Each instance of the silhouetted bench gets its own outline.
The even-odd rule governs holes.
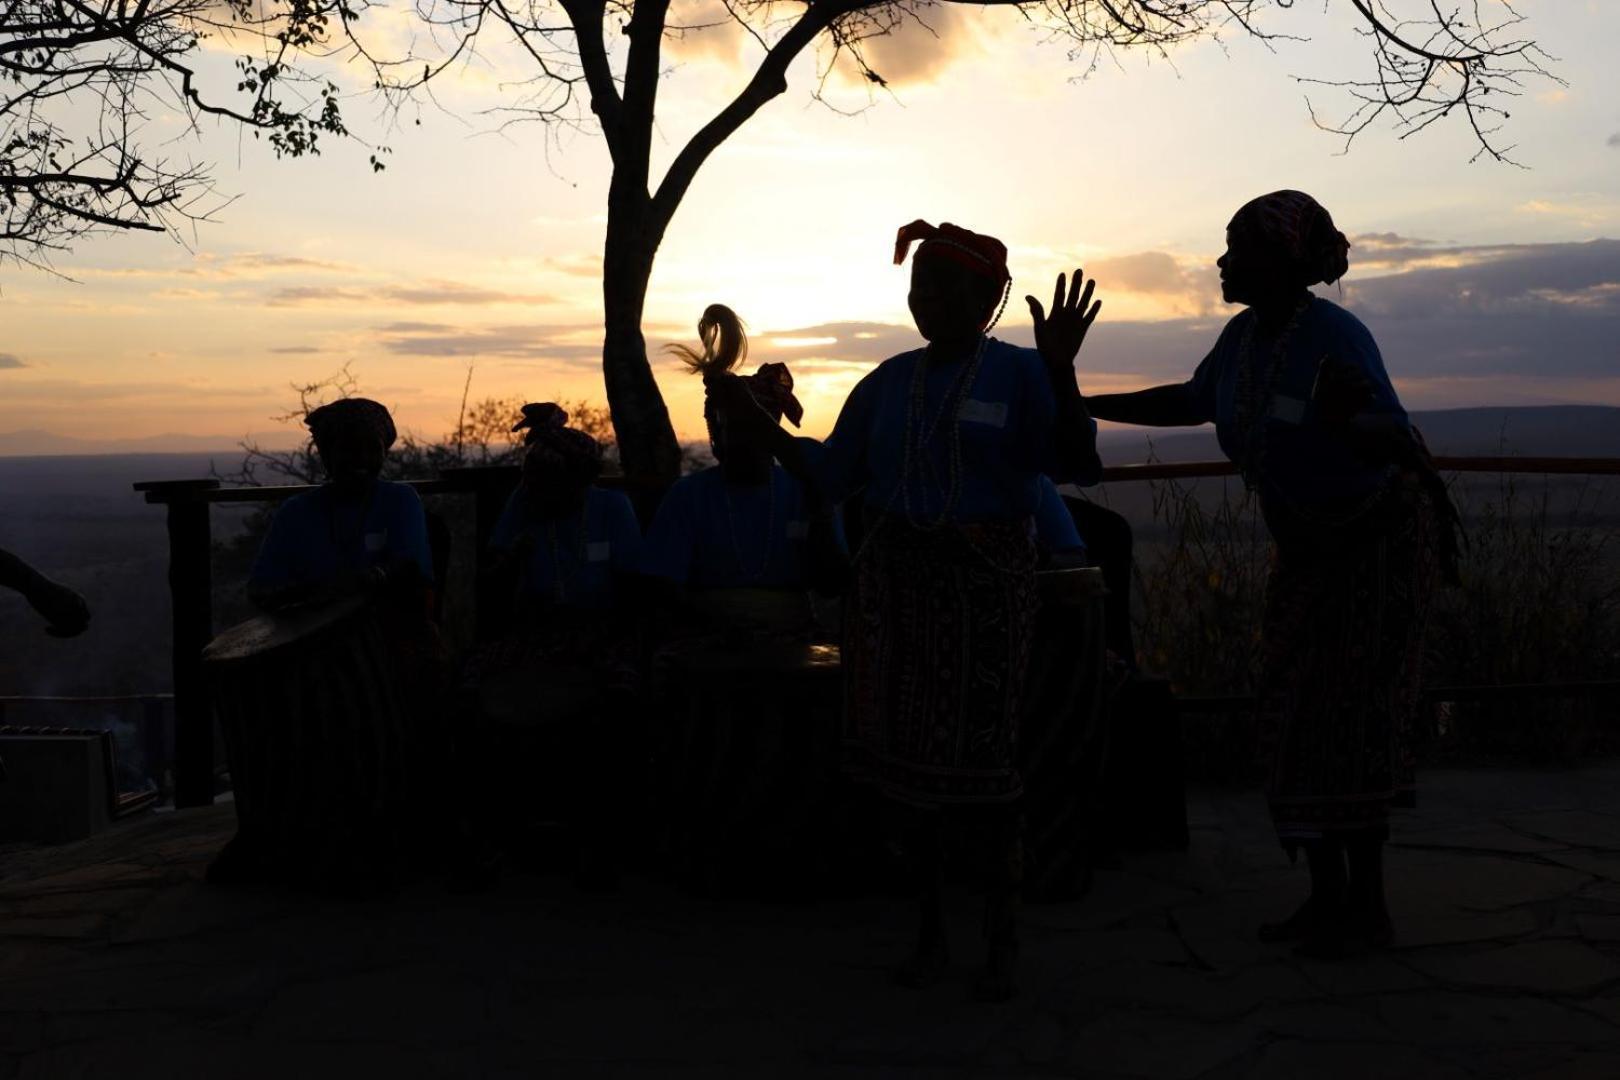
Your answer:
[[[7,763],[0,777],[0,840],[63,844],[102,832],[112,821],[151,805],[157,799],[157,792],[122,793],[118,790],[116,745],[110,732],[102,730],[38,726],[0,726],[0,752]]]

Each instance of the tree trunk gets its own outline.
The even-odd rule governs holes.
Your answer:
[[[641,327],[649,278],[662,230],[648,227],[649,209],[628,207],[610,197],[603,275],[605,334],[603,356],[604,379],[623,470],[628,478],[644,481],[668,483],[679,475],[681,455],[668,412],[652,372]]]

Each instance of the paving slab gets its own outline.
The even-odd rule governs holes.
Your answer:
[[[947,915],[955,964],[940,984],[913,993],[886,978],[912,934],[910,905],[886,896],[796,904],[697,899],[655,879],[631,877],[617,895],[583,895],[557,874],[516,872],[485,895],[457,896],[429,878],[389,898],[360,903],[285,892],[220,892],[201,881],[208,860],[234,829],[230,806],[137,817],[77,846],[0,851],[0,1080],[17,1077],[334,1076],[873,1077],[1293,1078],[1620,1077],[1620,764],[1558,772],[1452,771],[1424,778],[1423,808],[1397,821],[1387,869],[1399,937],[1395,950],[1337,963],[1301,960],[1288,946],[1259,944],[1254,930],[1295,907],[1309,885],[1303,865],[1289,865],[1253,792],[1194,792],[1190,850],[1128,857],[1081,901],[1027,908],[1024,919],[1023,995],[993,1007],[971,1001],[971,975],[983,952],[980,897],[953,891]]]
[[[1482,946],[1414,954],[1406,962],[1442,983],[1518,990],[1530,995],[1586,995],[1620,979],[1620,962],[1584,944],[1565,940],[1546,940],[1499,946]]]

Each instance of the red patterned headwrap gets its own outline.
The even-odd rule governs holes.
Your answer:
[[[559,463],[573,470],[589,474],[593,479],[601,470],[603,452],[600,443],[586,432],[567,426],[568,413],[555,403],[528,403],[522,407],[522,419],[512,427],[513,431],[526,429],[524,441],[529,450],[525,458],[526,469],[546,463]]]
[[[784,416],[796,427],[800,426],[804,410],[793,391],[794,379],[786,364],[778,362],[764,363],[754,375],[742,377],[742,381],[756,402],[778,421]]]
[[[1010,281],[1005,244],[992,237],[972,232],[949,223],[943,223],[937,227],[920,219],[899,228],[894,251],[894,265],[901,265],[912,242],[921,241],[915,257],[920,260],[925,257],[947,259],[981,275],[992,278],[998,285]]]
[[[1231,220],[1228,230],[1243,234],[1298,271],[1307,286],[1338,281],[1348,269],[1349,241],[1336,227],[1329,212],[1309,194],[1293,190],[1280,190],[1257,198],[1244,205]]]
[[[374,400],[358,397],[340,398],[307,413],[304,423],[317,443],[323,442],[336,433],[360,429],[375,435],[386,450],[393,445],[397,437],[396,427],[387,408]]]

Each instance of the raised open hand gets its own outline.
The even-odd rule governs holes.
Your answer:
[[[1101,301],[1092,302],[1095,280],[1085,281],[1082,269],[1076,269],[1069,281],[1063,273],[1057,276],[1050,315],[1046,313],[1039,301],[1032,295],[1026,297],[1034,324],[1034,331],[1037,347],[1049,369],[1055,371],[1071,369],[1085,338],[1101,307]]]

